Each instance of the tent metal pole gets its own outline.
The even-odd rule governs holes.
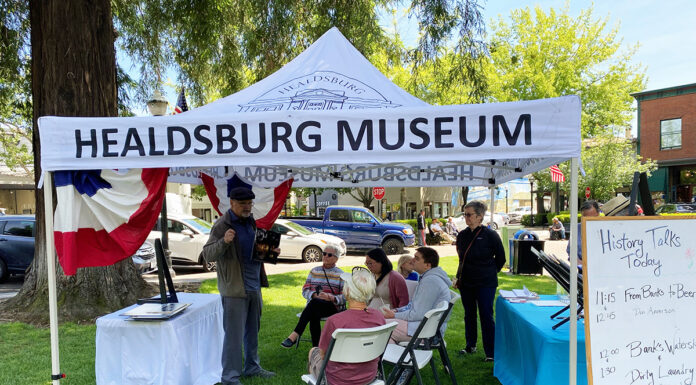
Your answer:
[[[489,208],[490,214],[490,219],[491,217],[489,224],[490,226],[490,223],[494,223],[495,202],[495,186],[491,186],[490,189],[490,210]]]
[[[53,196],[52,191],[53,185],[50,172],[46,171],[44,174],[44,211],[46,251],[48,279],[49,301],[50,337],[51,347],[52,369],[52,384],[59,385],[61,374],[60,368],[57,305],[56,266],[55,267],[53,212]]]
[[[571,264],[570,273],[570,307],[569,311],[570,323],[569,348],[569,385],[576,385],[577,371],[577,295],[578,264],[577,255],[578,249],[577,238],[581,235],[577,233],[578,211],[578,168],[579,163],[578,158],[571,158],[571,165],[570,207],[570,260]]]

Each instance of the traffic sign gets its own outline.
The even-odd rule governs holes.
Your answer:
[[[385,193],[385,188],[383,187],[373,187],[373,195],[375,199],[380,200],[384,197]]]
[[[585,190],[585,195],[586,199],[589,199],[590,197],[590,187],[586,187]]]

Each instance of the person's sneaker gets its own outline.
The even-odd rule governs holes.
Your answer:
[[[281,342],[281,346],[285,348],[290,348],[298,341],[293,341],[289,338],[286,338],[285,340]],[[299,341],[299,338],[298,339]]]
[[[277,374],[275,373],[261,368],[260,370],[252,374],[244,374],[245,377],[252,377],[269,378],[273,377]]]
[[[474,346],[472,347],[466,347],[466,348],[459,351],[459,354],[463,355],[468,354],[472,354],[476,352],[477,348]]]
[[[494,358],[492,357],[485,357],[483,361],[486,362],[494,362]]]

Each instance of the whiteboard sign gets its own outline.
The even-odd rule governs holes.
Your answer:
[[[590,385],[615,385],[685,385],[696,384],[696,217],[602,217],[583,220],[582,232],[584,263],[584,303],[588,376]]]

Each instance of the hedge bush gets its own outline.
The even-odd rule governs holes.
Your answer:
[[[548,224],[549,222],[547,219],[547,214],[543,213],[541,214],[535,214],[534,219],[534,225],[537,226],[542,226]],[[531,215],[527,214],[522,216],[521,223],[524,226],[531,226]]]

